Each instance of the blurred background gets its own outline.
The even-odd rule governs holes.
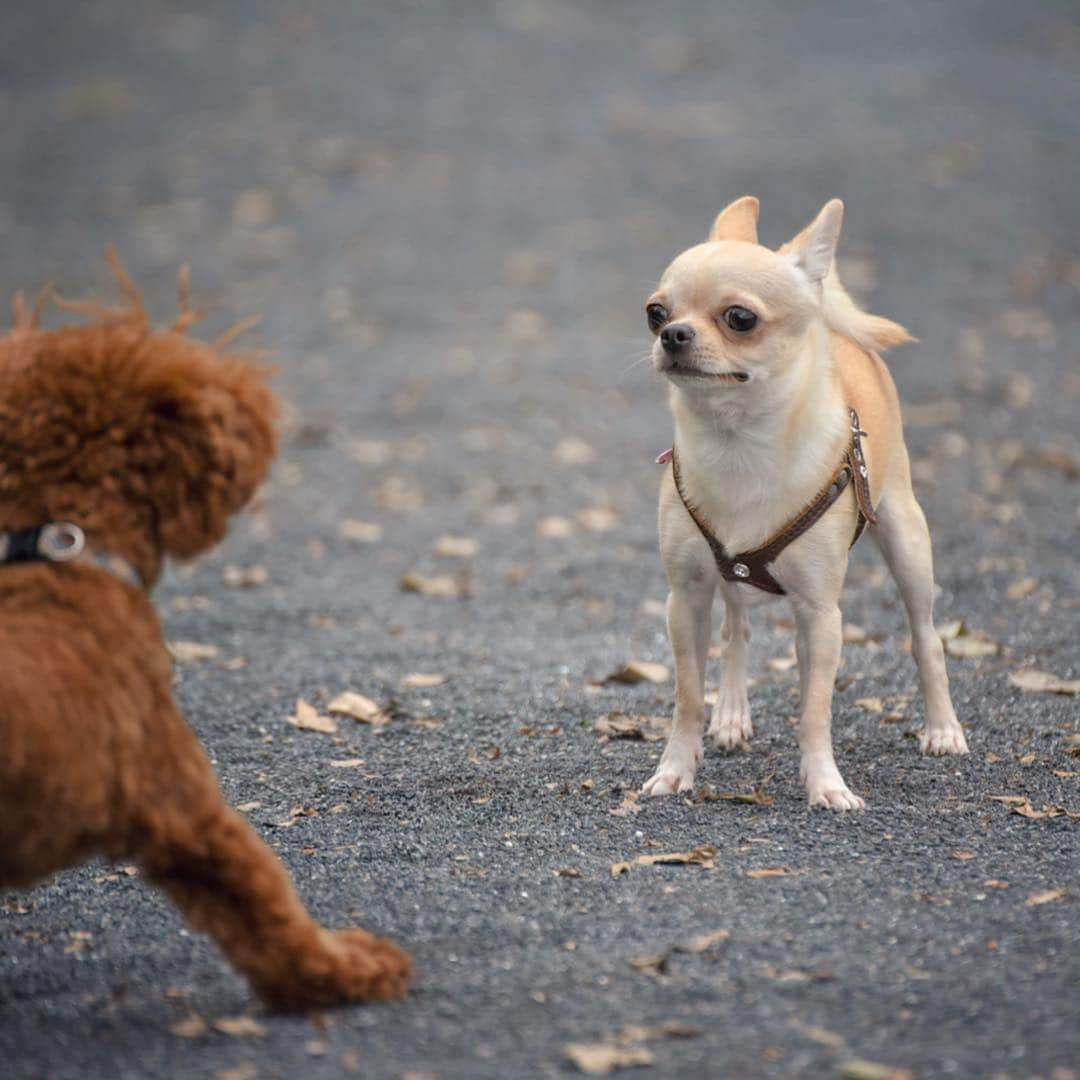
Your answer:
[[[643,302],[672,256],[705,236],[716,211],[745,192],[762,199],[761,239],[779,246],[835,195],[846,201],[840,276],[870,309],[902,322],[921,340],[887,358],[902,394],[916,481],[936,543],[940,622],[962,620],[980,644],[955,648],[952,686],[987,791],[1016,788],[982,754],[1013,762],[1023,742],[1074,724],[1073,698],[1019,693],[1006,676],[1024,665],[1075,677],[1080,373],[1080,17],[1074,0],[866,0],[863,4],[614,0],[375,0],[352,3],[7,0],[0,14],[0,297],[52,281],[64,294],[106,293],[103,245],[114,242],[162,322],[173,317],[177,266],[188,262],[209,333],[261,312],[251,343],[269,350],[288,406],[280,462],[266,493],[219,553],[169,576],[157,594],[169,637],[214,644],[234,665],[180,665],[178,693],[190,719],[217,758],[230,799],[263,801],[264,828],[296,806],[341,800],[312,740],[283,726],[298,695],[319,704],[350,686],[414,718],[355,748],[381,777],[359,829],[376,855],[347,865],[289,853],[302,831],[275,834],[332,920],[360,902],[417,949],[439,1008],[397,1014],[381,1053],[415,1037],[451,1075],[485,1075],[472,1022],[526,1075],[520,1040],[554,1045],[626,985],[586,985],[555,1022],[508,974],[446,965],[446,942],[477,957],[496,945],[520,968],[502,923],[484,923],[466,880],[437,888],[427,878],[483,824],[469,799],[489,794],[539,836],[558,813],[564,838],[588,819],[592,843],[625,825],[609,857],[625,855],[636,825],[576,803],[553,810],[548,776],[580,794],[584,773],[635,788],[648,774],[650,746],[598,745],[587,725],[610,708],[666,714],[672,687],[587,686],[630,658],[668,661],[655,533],[656,454],[671,442],[664,386],[649,365]],[[878,802],[902,814],[933,796],[937,765],[917,766],[905,734],[920,718],[902,614],[870,543],[856,549],[845,603],[852,648],[837,705],[838,745],[866,714],[855,699],[872,692],[902,719],[845,745],[855,789],[877,774]],[[791,731],[791,624],[780,606],[757,620],[754,707],[777,720],[756,753],[724,763],[726,784],[752,788],[775,775],[783,821],[802,811]],[[914,988],[946,1003],[889,1045],[894,1002],[837,998],[819,1021],[877,1032],[893,1056],[951,1054],[966,1029],[939,1023],[949,1005],[990,982],[1022,987],[1033,968],[962,969],[927,923],[910,948],[938,949],[954,981]],[[137,948],[108,922],[122,900],[76,874],[77,902],[95,928],[95,980],[131,963],[134,986],[181,962],[174,936]],[[38,989],[14,1029],[29,1043],[57,1008],[88,1056],[98,1015],[49,973],[49,958],[14,925],[9,940]],[[485,889],[524,919],[553,917],[550,865],[526,865],[496,844]],[[551,939],[581,941],[577,968],[551,968],[551,1000],[610,961],[604,931],[563,925]],[[1062,1033],[1067,979],[1030,986],[1028,1031]],[[876,982],[870,948],[853,956],[826,928],[805,940],[864,988]],[[1019,836],[1033,884],[1061,876],[1064,845],[1044,856]],[[34,924],[62,935],[70,898],[40,892]],[[1012,1037],[1011,1003],[984,1014],[983,1046]],[[236,1008],[240,993],[206,950],[200,977]],[[817,1069],[830,1051],[805,1043],[771,1070]],[[1036,957],[1076,942],[1061,922],[1027,941]],[[617,941],[641,925],[638,908],[622,906],[607,929]],[[784,1047],[754,1003],[734,1017]],[[686,808],[671,805],[638,829],[679,828]],[[439,690],[401,687],[411,670],[448,676]],[[868,870],[872,882],[918,876],[908,862]],[[123,902],[144,927],[150,900],[134,889]],[[501,1028],[505,1001],[519,1001],[519,1037]],[[1044,768],[1045,800],[1074,797]],[[896,755],[907,770],[894,792],[882,775]],[[732,1076],[766,1068],[758,1045]],[[672,1058],[699,1068],[700,1041]],[[902,933],[882,914],[875,942]]]

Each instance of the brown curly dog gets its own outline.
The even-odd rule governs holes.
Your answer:
[[[210,345],[185,336],[198,314],[188,307],[186,273],[181,275],[181,315],[167,332],[152,331],[136,289],[111,251],[109,261],[131,304],[120,311],[62,301],[63,306],[94,316],[94,322],[47,331],[38,328],[41,300],[32,311],[16,296],[14,328],[0,339],[0,887],[24,886],[96,853],[137,862],[144,876],[171,896],[193,926],[209,934],[270,1007],[293,1010],[400,996],[408,983],[410,959],[394,945],[360,930],[329,931],[308,916],[279,860],[239,814],[224,802],[208,759],[171,698],[171,665],[147,591],[159,576],[165,556],[192,557],[223,539],[229,517],[249,500],[274,456],[276,403],[260,371],[225,351],[226,338]]]

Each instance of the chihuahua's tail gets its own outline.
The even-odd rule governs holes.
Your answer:
[[[849,295],[840,280],[834,262],[823,282],[823,313],[826,323],[831,329],[854,342],[864,349],[880,352],[892,347],[917,340],[904,327],[893,321],[863,311]]]

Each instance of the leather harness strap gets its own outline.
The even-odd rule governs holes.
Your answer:
[[[856,412],[850,408],[851,440],[840,466],[828,484],[802,512],[785,525],[762,545],[748,552],[729,556],[700,513],[688,498],[682,483],[677,454],[673,447],[670,458],[675,486],[687,511],[709,545],[721,576],[727,581],[747,583],[772,594],[784,595],[785,591],[767,568],[788,545],[808,530],[825,514],[849,484],[853,483],[858,512],[858,519],[852,545],[859,539],[867,523],[877,524],[877,517],[871,502],[867,468],[860,440],[866,433],[861,430]]]
[[[108,571],[128,584],[138,588],[144,588],[142,577],[132,563],[119,556],[87,548],[85,534],[80,526],[68,522],[51,522],[46,524],[17,530],[0,531],[0,566],[35,561],[44,561],[56,563],[77,562],[98,567]]]

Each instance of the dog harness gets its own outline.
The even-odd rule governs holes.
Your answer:
[[[82,528],[70,522],[53,522],[43,525],[0,532],[0,566],[35,561],[44,561],[56,563],[80,562],[107,570],[128,584],[141,588],[144,584],[138,570],[127,560],[121,557],[87,548],[85,534]]]
[[[719,572],[725,580],[749,584],[769,593],[784,595],[785,591],[767,568],[788,545],[808,530],[824,515],[851,482],[854,486],[858,518],[851,546],[859,539],[867,524],[877,524],[877,518],[871,500],[867,470],[860,439],[868,434],[860,429],[858,417],[854,409],[849,409],[851,432],[851,440],[840,465],[830,481],[805,509],[760,546],[750,551],[730,556],[708,526],[698,508],[688,499],[683,485],[675,447],[659,456],[658,463],[671,462],[674,482],[684,506],[711,549]]]

